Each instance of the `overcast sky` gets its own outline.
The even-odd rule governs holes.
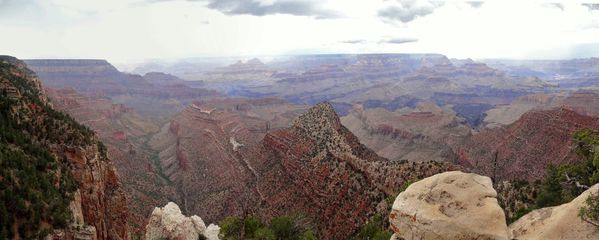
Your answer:
[[[599,4],[585,4],[573,1],[559,3],[524,1],[446,2],[432,1],[362,0],[96,0],[0,0],[0,54],[7,54],[22,58],[103,58],[117,62],[145,59],[168,59],[211,56],[240,56],[321,53],[425,52],[439,53],[458,58],[522,58],[549,59],[599,56]]]

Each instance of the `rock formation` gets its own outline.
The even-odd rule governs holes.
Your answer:
[[[412,184],[403,192],[398,195],[394,203],[389,219],[394,234],[391,240],[440,239],[499,239],[542,240],[599,239],[599,231],[596,226],[582,220],[578,215],[580,208],[584,206],[587,198],[590,194],[599,194],[599,184],[595,185],[570,202],[562,205],[535,210],[523,216],[507,227],[503,212],[497,203],[496,194],[489,177],[455,171],[438,174]]]
[[[159,130],[155,120],[142,117],[133,109],[122,104],[115,104],[110,99],[84,96],[73,89],[50,89],[46,90],[55,109],[67,113],[79,122],[91,128],[108,149],[108,156],[112,161],[119,173],[121,180],[130,200],[131,215],[129,217],[132,235],[135,236],[142,235],[146,224],[147,218],[155,206],[161,205],[168,201],[168,197],[175,194],[174,188],[170,187],[165,180],[161,178],[155,168],[152,158],[159,153],[147,147],[148,135]]]
[[[203,100],[220,96],[220,94],[214,91],[200,88],[194,88],[184,85],[185,81],[178,81],[179,84],[162,84],[164,79],[172,76],[160,74],[149,74],[147,79],[139,75],[120,72],[113,66],[105,60],[56,59],[55,59],[43,59],[39,60],[26,60],[28,67],[35,71],[46,87],[57,88],[72,88],[81,93],[93,97],[107,97],[134,108],[142,115],[160,118],[176,113],[195,100]],[[160,83],[153,85],[150,81]]]
[[[259,75],[260,74],[264,75],[268,75],[270,71],[269,72],[268,66],[263,63],[257,58],[254,58],[244,62],[240,60],[226,67],[220,68],[212,72],[209,72],[209,74],[215,74],[232,75],[255,74]]]
[[[162,128],[161,132],[152,138],[151,146],[160,151],[160,165],[156,169],[177,187],[177,200],[183,210],[198,213],[205,219],[216,222],[227,216],[242,216],[246,214],[255,214],[267,220],[280,215],[302,213],[314,221],[321,239],[343,239],[352,235],[377,209],[386,196],[396,193],[405,181],[418,179],[453,168],[450,164],[435,162],[412,163],[391,161],[380,157],[364,146],[343,126],[331,105],[327,103],[319,104],[307,111],[304,106],[291,105],[279,100],[267,99],[259,100],[229,99],[194,103]]]
[[[571,239],[584,240],[599,239],[599,230],[593,225],[582,220],[578,215],[580,208],[584,206],[587,198],[590,194],[599,194],[599,184],[596,184],[573,200],[571,202],[554,207],[544,208],[532,211],[510,225],[509,229],[512,239],[527,240],[564,240]]]
[[[533,94],[520,97],[516,100],[506,105],[500,105],[486,112],[486,116],[484,120],[485,125],[490,128],[508,125],[516,121],[527,112],[534,110],[550,110],[555,108],[562,107],[576,112],[582,115],[586,115],[595,117],[599,117],[599,93],[588,91],[578,91],[570,93],[563,92],[551,94]]]
[[[236,62],[225,67],[221,67],[205,72],[201,78],[207,82],[233,82],[237,81],[241,82],[249,80],[262,79],[269,78],[275,72],[257,58],[253,58],[244,62],[240,60]],[[188,78],[187,74],[185,74]]]
[[[599,121],[593,117],[581,115],[571,110],[562,108],[544,111],[531,111],[526,113],[517,121],[505,127],[482,131],[466,139],[464,143],[456,147],[454,151],[458,154],[460,164],[478,173],[492,177],[495,181],[510,180],[528,180],[532,181],[542,179],[545,173],[545,167],[550,164],[556,165],[578,161],[580,159],[571,148],[572,135],[577,129],[586,128],[599,130]]]
[[[154,85],[162,86],[175,85],[185,85],[186,83],[185,81],[173,75],[165,73],[159,72],[149,72],[145,74],[142,77],[150,83]]]
[[[255,183],[255,191],[260,202],[256,210],[258,214],[268,218],[285,214],[302,213],[314,220],[321,239],[346,239],[376,213],[380,204],[384,204],[384,198],[397,192],[404,183],[409,180],[420,179],[452,168],[449,164],[434,162],[410,163],[406,162],[390,161],[377,155],[371,150],[362,145],[354,135],[342,125],[332,106],[328,103],[320,103],[296,119],[290,128],[277,130],[267,134],[261,144],[254,149],[252,157],[248,158],[257,175]]]
[[[376,108],[366,109],[359,105],[354,107],[347,116],[341,118],[343,125],[359,138],[361,142],[381,156],[391,160],[426,161],[432,160],[439,161],[451,161],[456,158],[449,144],[451,138],[456,138],[470,135],[471,129],[464,124],[449,107],[441,108],[430,102],[420,102],[413,108],[403,108],[392,111],[382,108]]]
[[[209,221],[218,221],[227,216],[243,214],[243,205],[252,204],[251,200],[243,198],[239,195],[248,190],[246,184],[254,180],[252,168],[247,159],[247,150],[258,144],[268,131],[288,127],[293,118],[304,112],[307,107],[299,105],[292,105],[278,99],[254,99],[228,98],[230,99],[214,100],[203,102],[195,102],[164,125],[158,133],[154,135],[149,143],[152,148],[158,152],[158,162],[153,166],[156,173],[171,184],[178,191],[171,198],[179,204],[184,211],[197,213]]]
[[[496,199],[497,194],[492,185],[491,179],[487,177],[455,171],[438,174],[412,184],[396,198],[389,218],[394,235],[393,239],[490,239],[505,240],[509,239],[504,214]]]
[[[523,76],[537,76],[546,80],[554,82],[561,88],[577,88],[591,86],[597,86],[597,78],[599,75],[599,58],[594,57],[590,58],[586,58],[559,60],[485,60],[488,64],[506,71],[512,75]]]
[[[178,206],[174,202],[170,202],[162,208],[156,207],[153,211],[146,227],[145,239],[148,240],[171,239],[190,240],[198,240],[201,234],[209,240],[218,240],[219,227],[212,224],[206,228],[204,221],[199,217],[195,215],[188,217],[184,216]]]
[[[1,167],[5,171],[10,171],[1,177],[5,185],[8,180],[8,185],[2,186],[2,196],[6,194],[17,201],[29,202],[29,210],[22,205],[23,209],[13,212],[15,207],[8,203],[3,204],[2,209],[8,207],[16,222],[15,226],[25,228],[17,234],[32,234],[36,231],[49,230],[48,225],[54,224],[58,227],[65,227],[48,238],[67,237],[74,235],[87,236],[92,239],[129,239],[128,220],[129,213],[126,196],[115,169],[107,155],[105,147],[92,132],[69,117],[53,109],[40,83],[31,70],[27,69],[24,63],[12,57],[0,56],[0,92],[6,92],[11,94],[1,95],[3,134],[8,134],[1,139],[2,156],[11,160],[23,153],[28,161],[22,160],[21,165]],[[61,211],[61,205],[70,202],[70,214]],[[51,217],[44,216],[45,212],[35,207],[53,210]],[[54,178],[51,184],[44,178],[45,174],[53,174]],[[36,164],[35,171],[28,169],[25,164]],[[43,197],[35,197],[38,187],[42,192]],[[36,220],[47,222],[39,226]],[[28,173],[26,177],[21,176],[18,172]],[[35,184],[27,183],[35,178]],[[3,176],[14,175],[15,179]],[[26,184],[27,189],[21,189],[23,184]],[[29,238],[33,236],[20,236],[20,238]],[[22,218],[32,220],[26,223]],[[12,238],[19,238],[14,232]],[[61,195],[51,195],[57,192]],[[14,152],[18,148],[20,153]]]

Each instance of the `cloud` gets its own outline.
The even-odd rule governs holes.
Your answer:
[[[564,11],[564,5],[560,3],[548,3],[547,5],[551,7],[557,8],[563,11]]]
[[[206,7],[219,11],[227,15],[245,15],[262,16],[280,14],[285,14],[299,16],[310,16],[319,19],[337,18],[341,15],[335,11],[321,8],[318,1],[284,0],[271,0],[267,1],[263,0],[188,0],[186,1],[199,2],[207,2]],[[149,0],[154,2],[173,1],[171,0]]]
[[[402,1],[398,0],[394,2],[397,4],[391,5],[379,10],[378,16],[386,21],[394,22],[395,21],[399,21],[405,23],[412,21],[417,18],[425,16],[433,13],[435,9],[443,5],[443,2],[433,1],[412,0],[408,1]]]
[[[469,2],[465,2],[469,5],[474,8],[479,8],[485,3],[482,1],[467,1]]]
[[[599,10],[599,3],[583,3],[582,5],[587,7],[588,9],[592,11],[593,10]]]
[[[351,40],[341,41],[341,43],[352,44],[363,44],[367,42],[366,40],[361,39],[357,39],[355,40]]]
[[[395,44],[402,44],[407,43],[416,42],[419,40],[415,38],[406,38],[402,37],[400,38],[393,38],[388,40],[384,40],[380,41],[380,43]]]

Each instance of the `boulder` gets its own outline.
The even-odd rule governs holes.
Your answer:
[[[174,202],[170,202],[163,208],[156,207],[153,212],[146,228],[145,240],[167,239],[190,240],[197,240],[200,234],[205,236],[208,240],[218,240],[218,235],[219,227],[211,224],[208,229],[201,218],[195,215],[190,217],[184,216],[178,206]]]
[[[599,239],[599,230],[593,225],[582,220],[578,215],[580,208],[586,204],[585,201],[591,193],[597,194],[599,190],[599,184],[596,184],[569,203],[563,204],[559,206],[544,208],[532,211],[510,225],[509,229],[512,239],[525,240],[543,239],[544,240],[572,239],[583,240]]]
[[[488,177],[457,171],[437,174],[414,183],[398,196],[394,202],[390,216],[391,227],[394,233],[392,239],[495,239],[508,239],[508,231],[503,210],[499,206],[496,198],[497,194],[493,188],[491,179]]]
[[[220,232],[220,228],[219,226],[214,224],[210,224],[206,229],[204,236],[209,240],[218,240],[219,238],[218,236]]]

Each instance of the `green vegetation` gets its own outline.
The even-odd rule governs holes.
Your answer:
[[[583,206],[579,211],[579,216],[582,220],[591,224],[598,228],[599,228],[599,192],[595,193],[593,193],[585,200],[586,206]]]
[[[377,214],[368,221],[366,225],[362,226],[358,233],[354,238],[356,240],[387,240],[391,238],[392,232],[387,229],[386,224],[386,218],[383,218],[381,215]]]
[[[579,155],[585,157],[586,161],[578,166],[572,167],[571,170],[582,177],[580,179],[582,183],[576,183],[577,187],[585,184],[589,187],[599,182],[599,134],[588,129],[583,129],[585,130],[578,131],[574,138],[577,143],[577,147],[576,150]],[[598,228],[599,228],[599,192],[589,194],[585,201],[586,205],[580,208],[578,215],[582,220],[591,224]]]
[[[545,207],[558,205],[563,202],[562,197],[562,193],[563,189],[560,180],[561,180],[560,176],[560,172],[558,168],[552,165],[549,165],[546,170],[546,175],[541,187],[542,187],[540,192],[536,200],[536,208],[541,208]]]
[[[54,155],[51,151],[52,147],[59,145],[76,146],[89,145],[93,143],[93,132],[86,127],[79,124],[67,115],[56,111],[41,101],[41,93],[30,79],[25,78],[23,74],[13,74],[23,71],[10,64],[0,62],[0,78],[9,86],[15,87],[19,95],[9,96],[7,89],[3,89],[0,95],[0,187],[0,239],[10,239],[14,238],[29,239],[41,238],[45,234],[51,231],[50,227],[60,228],[65,227],[72,219],[71,213],[68,207],[72,198],[72,194],[77,188],[77,184],[70,171],[68,162],[63,157]]]
[[[546,173],[543,181],[531,184],[539,187],[540,191],[536,197],[534,204],[529,208],[518,209],[516,216],[507,220],[509,224],[529,212],[535,209],[559,205],[571,201],[593,185],[599,183],[599,133],[589,129],[580,129],[574,133],[573,138],[576,153],[582,158],[581,162],[557,166],[551,165],[546,168]],[[582,208],[579,214],[582,219],[588,222],[599,222],[596,217],[599,216],[599,193],[590,196],[587,200],[587,207]]]
[[[540,191],[536,199],[535,205],[529,209],[519,209],[516,219],[532,210],[540,208],[554,206],[572,201],[575,198],[590,187],[599,183],[599,133],[593,131],[589,129],[582,129],[575,132],[573,139],[576,153],[584,159],[581,162],[556,166],[551,165],[547,167],[545,177],[540,186]],[[580,209],[579,216],[585,221],[599,226],[599,197],[599,193],[590,195],[586,201],[587,206]]]
[[[536,204],[538,208],[560,204],[570,201],[579,195],[589,187],[599,182],[599,147],[599,134],[587,129],[578,130],[574,135],[574,142],[576,146],[576,153],[583,158],[583,162],[562,165],[558,167],[552,166],[548,167],[546,176]]]
[[[260,218],[253,216],[248,216],[243,219],[236,217],[228,217],[219,223],[220,229],[221,239],[228,240],[244,239],[259,240],[278,240],[282,239],[289,240],[314,240],[318,239],[314,231],[311,226],[309,219],[300,215],[291,215],[287,216],[282,216],[272,219],[269,224],[265,224]]]

